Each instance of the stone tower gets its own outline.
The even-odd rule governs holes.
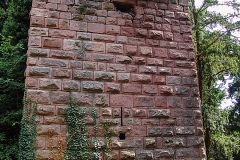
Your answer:
[[[206,160],[203,132],[203,127],[193,41],[188,4],[188,0],[33,0],[30,14],[31,18],[29,33],[26,76],[27,95],[38,101],[37,115],[36,119],[39,123],[37,130],[38,134],[37,138],[38,142],[37,160],[48,159],[51,154],[49,146],[48,131],[52,128],[52,144],[53,150],[57,150],[57,138],[60,133],[65,140],[67,133],[67,128],[64,109],[69,104],[69,87],[71,87],[73,96],[79,100],[82,106],[96,108],[99,115],[113,116],[117,123],[114,129],[116,133],[112,139],[112,152],[114,160],[134,159],[139,160],[168,160],[172,159],[185,160]],[[101,97],[105,99],[107,107],[103,111]]]

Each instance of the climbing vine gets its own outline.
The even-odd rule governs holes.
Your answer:
[[[76,101],[72,98],[71,91],[70,94],[70,101],[66,110],[67,119],[66,119],[68,127],[67,150],[66,148],[65,155],[65,159],[68,160],[88,160],[89,158],[89,145],[88,136],[85,119],[86,112],[86,108],[77,106],[77,105]]]
[[[111,141],[112,143],[111,139],[114,133],[112,128],[111,128],[114,122],[113,123],[113,118],[109,119],[105,116],[102,116],[102,119],[100,119],[101,126],[104,132],[105,145],[104,152],[106,156],[106,160],[110,160],[112,157],[111,153],[112,153]],[[106,107],[106,103],[104,98],[102,95],[101,99],[103,106],[102,105],[103,109],[103,111]]]
[[[93,120],[93,135],[92,133],[91,138],[88,132],[89,129],[86,123],[86,115],[89,115],[88,109],[85,107],[81,107],[77,105],[76,100],[72,98],[72,95],[70,91],[70,99],[69,104],[66,110],[66,120],[68,127],[67,147],[65,151],[65,160],[80,160],[84,159],[85,160],[102,159],[101,153],[104,152],[106,160],[110,160],[112,156],[111,153],[112,152],[111,145],[111,139],[113,135],[113,131],[112,126],[114,123],[113,118],[109,119],[110,118],[105,116],[99,117],[97,114],[96,108],[92,107],[91,116]],[[105,146],[101,149],[100,141],[98,137],[98,128],[102,128],[104,133]],[[103,110],[106,106],[106,104],[103,95],[101,99],[103,106]],[[100,123],[98,125],[98,118]]]
[[[23,101],[23,106],[24,104],[23,111],[23,116],[21,122],[21,127],[19,139],[19,152],[18,159],[21,160],[35,160],[36,150],[37,145],[36,136],[37,133],[36,128],[37,125],[35,120],[36,116],[37,102],[33,102],[32,100],[27,98],[25,92],[25,95]]]

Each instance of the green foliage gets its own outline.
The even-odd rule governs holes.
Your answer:
[[[240,28],[240,23],[232,20],[240,16],[239,10],[240,4],[233,0],[231,0],[220,3],[216,0],[204,0],[199,9],[195,5],[195,0],[190,0],[190,8],[192,20],[195,45],[198,74],[200,90],[200,94],[202,101],[205,135],[205,141],[208,159],[215,160],[222,159],[226,159],[230,160],[233,159],[233,154],[238,152],[240,139],[238,135],[239,131],[234,132],[228,128],[232,125],[229,120],[229,112],[227,109],[223,110],[220,107],[222,101],[226,95],[222,92],[216,84],[220,80],[225,81],[225,75],[237,75],[239,71],[239,60],[240,52],[239,40],[232,33]],[[214,6],[227,6],[231,8],[233,12],[226,15],[207,10]]]
[[[23,103],[22,103],[24,92],[24,71],[25,71],[27,43],[29,23],[29,13],[31,6],[31,0],[1,0],[0,5],[0,68],[0,110],[0,160],[12,160],[17,159],[18,154],[18,138],[20,130],[20,123],[22,115],[22,109]]]
[[[70,101],[67,109],[66,110],[67,119],[68,131],[67,148],[65,154],[65,159],[68,160],[88,160],[89,158],[89,146],[87,129],[85,119],[86,113],[86,108],[77,106],[77,104],[73,99],[71,93],[70,94]]]
[[[36,115],[37,106],[37,102],[32,102],[32,100],[27,98],[28,97],[24,97],[23,103],[24,105],[23,110],[23,114],[21,122],[21,128],[19,138],[19,151],[18,160],[35,160],[36,149],[37,147],[36,137],[37,133],[36,128],[37,125],[35,121]]]
[[[0,76],[1,74],[0,81],[0,128],[0,159],[16,159],[16,154],[18,150],[17,147],[18,136],[20,129],[20,123],[22,111],[22,100],[24,89],[23,91],[24,86],[23,81],[24,81],[23,72],[19,72],[19,70],[23,70],[23,68],[25,61],[25,55],[21,56],[22,45],[13,46],[10,42],[12,37],[6,37],[1,36],[2,41],[0,47]]]

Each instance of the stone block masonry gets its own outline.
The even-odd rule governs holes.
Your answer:
[[[69,86],[72,90],[73,96],[80,101],[80,105],[91,108],[95,107],[99,115],[114,116],[116,120],[115,134],[112,140],[113,160],[173,160],[202,160],[206,159],[201,111],[194,51],[188,4],[188,0],[82,0],[32,0],[31,18],[30,22],[27,65],[25,74],[28,90],[27,94],[34,100],[38,100],[37,120],[39,123],[37,132],[38,136],[37,160],[47,160],[50,155],[48,140],[48,128],[53,129],[53,149],[57,150],[57,137],[60,133],[65,140],[67,133],[67,129],[64,110],[69,102]],[[104,96],[107,105],[106,112],[102,111],[101,95]],[[84,3],[85,7],[82,12],[79,6]],[[119,139],[120,133],[125,135],[125,139]]]

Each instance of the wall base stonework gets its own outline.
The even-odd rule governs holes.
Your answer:
[[[58,139],[60,134],[63,138],[64,148],[66,148],[67,127],[65,113],[69,100],[69,88],[71,88],[72,96],[78,100],[80,105],[90,109],[95,108],[99,116],[114,117],[115,126],[111,147],[114,160],[126,160],[131,159],[142,160],[155,159],[168,160],[172,159],[185,160],[206,160],[203,127],[194,49],[188,4],[188,0],[79,0],[33,0],[32,4],[28,46],[26,76],[27,95],[38,102],[37,115],[38,126],[37,131],[38,148],[37,155],[37,160],[47,160],[51,155],[51,147],[56,154],[59,146]],[[93,122],[88,122],[89,135],[93,134]],[[49,129],[52,129],[52,143],[49,145]],[[102,97],[104,98],[107,107],[103,107]],[[103,134],[99,131],[99,139],[103,138]],[[119,139],[120,134],[124,134],[125,138]]]

